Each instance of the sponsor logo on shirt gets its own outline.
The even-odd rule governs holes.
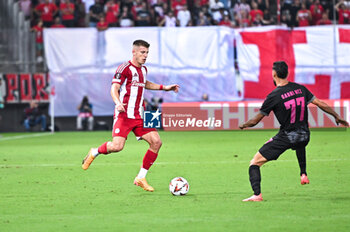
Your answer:
[[[145,83],[141,83],[137,81],[133,80],[135,81],[132,81],[132,84],[131,82],[132,86],[140,87],[144,87],[143,88],[145,87]]]

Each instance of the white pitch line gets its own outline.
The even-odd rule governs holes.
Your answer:
[[[186,162],[156,162],[155,165],[197,165],[214,164],[212,165],[219,164],[230,164],[245,163],[249,164],[249,163],[248,159],[247,161],[227,161],[205,162],[198,162],[194,161]],[[0,168],[4,168],[9,167],[7,168],[18,167],[72,167],[81,166],[80,161],[79,163],[51,164],[7,164],[9,165],[4,164],[0,164]],[[92,165],[95,166],[132,166],[139,165],[139,163],[100,163],[96,162]],[[317,160],[308,160],[307,163],[320,162],[344,161],[349,161],[350,159],[321,159]],[[281,162],[297,162],[296,158],[295,160],[280,160],[276,163]]]
[[[42,133],[30,134],[24,135],[14,136],[4,137],[0,138],[0,142],[3,141],[13,140],[20,139],[28,138],[39,137],[48,135],[52,135],[52,133],[50,132],[46,133],[44,132]]]

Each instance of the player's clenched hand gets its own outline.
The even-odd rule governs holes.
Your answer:
[[[167,91],[173,91],[177,93],[179,90],[180,86],[176,84],[172,84],[174,85],[168,85],[164,87],[164,90]]]
[[[336,122],[338,126],[339,123],[347,127],[349,127],[349,123],[343,119],[341,118],[336,118]]]
[[[123,107],[127,104],[118,104],[117,107],[118,112],[125,112],[125,108]]]
[[[241,124],[240,126],[239,124],[239,127],[242,131],[245,127],[244,126],[244,124]]]

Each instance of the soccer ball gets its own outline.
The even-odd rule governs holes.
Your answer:
[[[182,177],[176,177],[170,181],[169,187],[169,191],[175,196],[186,195],[188,193],[189,189],[189,185],[186,179]]]

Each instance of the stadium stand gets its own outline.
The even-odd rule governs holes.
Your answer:
[[[44,94],[49,94],[48,75],[44,74],[43,80],[39,73],[48,73],[43,53],[37,51],[41,46],[38,37],[43,34],[38,29],[39,20],[51,18],[55,21],[54,27],[72,27],[76,28],[89,27],[97,27],[97,22],[104,18],[103,22],[108,23],[108,28],[118,27],[159,26],[211,26],[220,25],[233,28],[239,28],[269,25],[284,25],[291,28],[298,27],[300,22],[297,18],[303,17],[304,12],[300,10],[303,2],[306,7],[305,12],[311,16],[305,19],[310,26],[328,24],[335,21],[339,24],[350,24],[350,0],[337,0],[331,1],[325,0],[199,0],[1,0],[0,8],[0,78],[6,74],[13,73],[19,76],[17,86],[13,92],[17,93],[11,103],[16,103],[18,98],[23,103],[29,102],[22,97],[29,93],[29,87],[22,87],[22,83],[32,83],[33,91],[37,91],[38,86],[46,91],[41,93],[40,102],[48,104],[49,97]],[[9,121],[8,125],[1,130],[20,129],[21,112],[23,112],[24,104],[5,104],[8,114],[3,115],[3,121]],[[44,15],[40,13],[45,4],[50,4],[50,15]],[[75,128],[74,122],[69,125],[68,120],[62,123],[61,129]],[[185,5],[186,5],[191,16],[181,14]],[[99,20],[95,23],[90,19],[94,18]],[[9,126],[10,124],[19,126],[17,127]],[[102,26],[102,31],[107,27]],[[49,24],[43,24],[44,28]],[[5,77],[11,79],[11,75]],[[236,61],[236,71],[238,66]],[[174,18],[170,17],[171,13]]]
[[[335,11],[335,18],[339,24],[350,24],[350,0],[335,0],[335,6],[332,1],[322,0],[194,0],[64,0],[5,0],[0,2],[0,22],[1,26],[0,47],[0,71],[43,72],[47,71],[45,61],[36,50],[36,36],[40,36],[35,28],[38,24],[39,19],[43,20],[44,28],[50,25],[62,27],[96,27],[101,18],[108,24],[108,28],[115,27],[152,26],[165,26],[164,19],[170,10],[176,18],[175,26],[180,26],[183,17],[182,8],[188,8],[187,22],[182,26],[219,25],[235,28],[270,25],[285,25],[292,28],[300,25],[310,25],[325,24],[321,20],[323,14],[326,19],[333,20],[333,15]],[[42,14],[44,7],[49,8],[48,13]],[[305,12],[300,8],[304,2],[306,8]],[[304,20],[303,13],[311,15]],[[31,28],[35,33],[31,33]]]

